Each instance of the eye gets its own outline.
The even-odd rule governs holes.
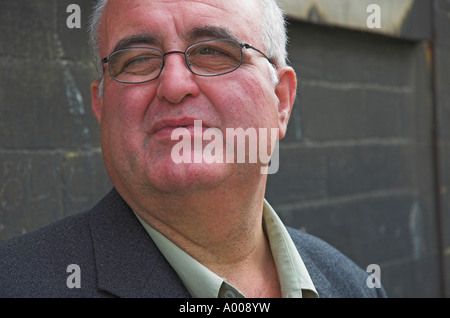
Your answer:
[[[193,45],[187,51],[186,56],[189,67],[194,74],[208,76],[214,76],[228,73],[233,71],[241,64],[241,48],[238,42],[226,39],[217,39],[219,40],[204,41],[208,43],[201,42]]]
[[[139,65],[144,65],[149,62],[152,58],[153,57],[142,55],[144,56],[140,56],[134,57],[134,58],[127,61],[124,67],[124,68],[135,67],[139,67]]]
[[[152,72],[160,68],[162,62],[161,54],[155,50],[150,49],[138,48],[132,48],[119,51],[112,55],[110,62],[111,71],[113,76],[118,76],[121,74],[134,74],[138,75],[147,74]]]
[[[220,49],[210,46],[201,46],[197,48],[196,47],[195,51],[190,54],[195,54],[207,56],[218,56],[216,55],[223,56],[228,56],[230,55],[226,52]]]
[[[148,74],[153,72],[161,68],[161,57],[149,54],[142,54],[131,58],[125,61],[121,69],[120,73],[128,73],[138,75]]]
[[[211,55],[220,54],[221,52],[210,47],[203,47],[199,49],[197,53],[199,54],[206,55]]]

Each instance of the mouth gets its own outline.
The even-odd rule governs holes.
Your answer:
[[[192,135],[199,133],[203,133],[208,127],[199,119],[188,117],[184,117],[182,118],[164,119],[156,122],[150,131],[150,135],[161,138],[168,138],[170,139],[173,133],[176,129],[180,128],[184,129],[185,132],[189,131],[189,134]]]

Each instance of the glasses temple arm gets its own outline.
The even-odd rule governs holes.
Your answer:
[[[275,66],[275,63],[264,53],[258,49],[247,43],[243,43],[242,42],[241,47],[248,49],[251,49],[256,51],[262,55],[274,66]]]

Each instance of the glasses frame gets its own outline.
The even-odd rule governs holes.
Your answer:
[[[117,50],[113,52],[107,57],[103,58],[101,61],[103,65],[108,63],[108,67],[110,75],[115,81],[125,84],[141,84],[150,82],[155,80],[159,78],[165,66],[165,56],[172,54],[183,54],[186,67],[187,67],[190,72],[197,76],[204,77],[213,77],[225,75],[231,73],[235,71],[241,66],[243,62],[243,58],[244,54],[243,49],[251,49],[259,53],[268,60],[271,65],[276,68],[275,63],[264,53],[260,50],[247,43],[242,43],[236,40],[227,38],[220,38],[218,39],[213,39],[197,42],[187,47],[186,51],[172,51],[164,53],[157,49],[148,47],[131,47]],[[187,53],[192,47],[202,44],[215,41],[222,41],[224,40],[234,42],[239,45],[240,49],[240,60],[238,65],[232,70],[223,73],[217,74],[199,74],[192,70],[190,63],[188,60]],[[135,49],[146,49],[155,51],[160,53],[162,58],[162,64],[159,72],[157,76],[149,80],[139,82],[135,82],[123,81],[118,79],[114,76],[112,71],[110,62],[112,57],[116,54],[125,51]]]

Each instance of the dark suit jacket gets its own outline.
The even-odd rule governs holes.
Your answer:
[[[162,297],[166,298],[191,297],[178,277],[139,222],[130,208],[114,188],[110,193],[91,210],[69,217],[43,228],[9,240],[0,245],[0,297]],[[299,252],[321,297],[376,297],[385,296],[383,289],[371,289],[366,286],[368,274],[331,246],[318,239],[300,231],[288,229]],[[81,288],[68,288],[67,281],[72,272],[66,270],[70,264],[77,264],[80,269]]]

